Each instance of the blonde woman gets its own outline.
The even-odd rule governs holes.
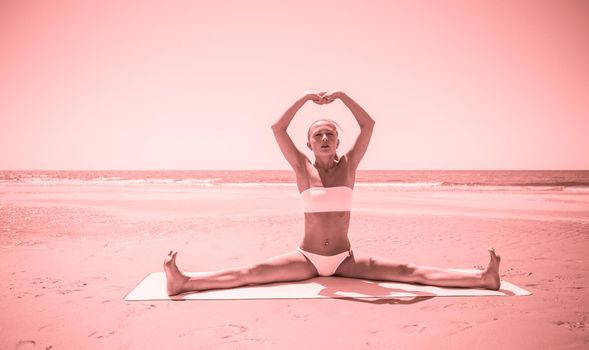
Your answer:
[[[176,265],[177,252],[171,251],[163,262],[167,280],[167,291],[169,295],[210,289],[231,288],[245,285],[304,280],[319,276],[336,276],[371,280],[403,282],[437,286],[483,288],[496,290],[500,287],[499,271],[500,257],[490,248],[490,261],[485,270],[465,272],[451,269],[415,265],[353,251],[348,236],[352,198],[357,168],[369,145],[375,122],[360,105],[342,91],[333,91],[328,93],[306,93],[289,108],[272,127],[278,146],[295,173],[297,185],[304,208],[304,231],[300,246],[284,254],[256,263],[236,268],[229,268],[200,274],[196,277],[190,277],[182,273]],[[337,152],[340,141],[336,123],[328,119],[317,120],[309,127],[306,146],[314,153],[314,162],[297,148],[287,133],[287,129],[298,110],[308,101],[321,105],[330,103],[338,99],[348,107],[360,126],[360,133],[351,149],[340,157]]]

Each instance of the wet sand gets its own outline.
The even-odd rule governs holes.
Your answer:
[[[45,184],[1,184],[0,189],[0,311],[0,349],[147,349],[162,348],[229,349],[432,349],[579,349],[589,347],[589,192],[542,192],[413,190],[356,188],[350,233],[353,249],[415,263],[458,268],[482,268],[488,261],[487,247],[493,246],[503,257],[501,277],[533,292],[527,297],[444,298],[376,301],[331,299],[295,300],[247,300],[175,302],[127,302],[122,299],[148,272],[161,271],[164,257],[170,249],[179,250],[178,264],[186,271],[204,271],[250,263],[297,248],[303,226],[301,207],[295,187],[206,187]]]

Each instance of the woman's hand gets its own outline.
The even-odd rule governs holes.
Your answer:
[[[313,93],[311,92],[305,92],[302,98],[305,101],[312,101],[317,104],[324,104],[322,97],[326,92]]]
[[[344,93],[338,90],[332,90],[334,91],[327,92],[323,92],[315,93],[307,92],[303,95],[305,100],[310,100],[319,105],[328,104],[341,97]]]
[[[338,90],[333,90],[329,92],[327,92],[322,94],[322,101],[324,101],[324,104],[327,104],[332,102],[337,99],[341,98],[344,94],[342,91]]]

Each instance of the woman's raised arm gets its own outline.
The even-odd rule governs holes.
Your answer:
[[[287,132],[287,128],[297,112],[307,101],[311,100],[321,105],[321,94],[309,93],[305,93],[289,108],[286,111],[277,122],[272,125],[272,129],[280,149],[288,162],[295,170],[299,169],[304,163],[306,156],[301,151],[297,149]]]
[[[338,98],[345,104],[354,116],[360,127],[360,133],[352,147],[347,154],[348,161],[355,170],[357,168],[367,149],[371,138],[375,122],[361,106],[343,92],[339,91],[334,91],[323,96],[327,103],[329,103]]]

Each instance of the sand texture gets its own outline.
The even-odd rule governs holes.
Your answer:
[[[295,187],[224,187],[200,188],[163,186],[31,184],[1,184],[0,189],[0,349],[450,349],[589,349],[589,193],[581,192],[399,190],[359,188],[355,194],[350,234],[354,250],[420,264],[457,268],[481,268],[488,263],[487,247],[495,247],[503,258],[501,277],[532,292],[532,296],[419,298],[411,299],[357,300],[352,299],[180,301],[127,302],[122,299],[146,274],[161,270],[164,257],[171,248],[179,251],[178,266],[189,271],[204,271],[250,263],[296,249],[304,223]]]

